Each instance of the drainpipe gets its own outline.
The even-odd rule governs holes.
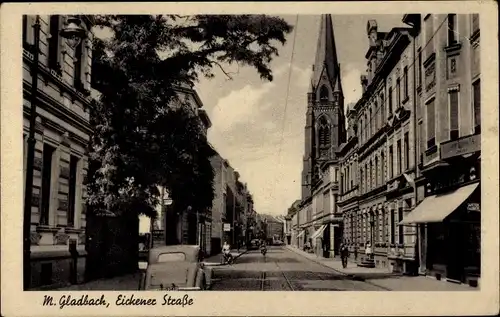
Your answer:
[[[414,60],[413,65],[414,65],[413,72],[413,107],[414,105],[413,114],[413,128],[414,134],[413,138],[414,142],[414,159],[415,173],[413,185],[414,203],[413,210],[417,204],[417,186],[415,181],[419,176],[418,160],[419,154],[417,150],[418,144],[417,137],[418,133],[417,128],[417,118],[416,114],[417,106],[417,96],[416,87],[417,83],[415,61],[418,63],[417,51],[416,46],[417,30],[415,24],[410,32],[413,39],[413,56]],[[418,260],[419,266],[421,266],[422,253],[421,242],[421,238],[419,232],[420,229],[418,224],[415,225],[416,231],[416,241],[417,251],[415,255],[415,260],[419,259]],[[418,65],[419,69],[419,75],[421,71],[420,65]],[[419,269],[417,267],[417,272]]]

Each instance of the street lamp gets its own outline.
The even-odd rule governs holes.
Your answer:
[[[31,210],[33,190],[34,167],[35,145],[35,127],[37,119],[37,113],[36,108],[37,104],[38,82],[39,55],[40,39],[40,16],[36,15],[35,22],[33,26],[34,30],[34,40],[33,61],[31,67],[31,74],[32,78],[31,89],[31,100],[29,129],[27,157],[27,164],[24,206],[23,235],[23,282],[25,290],[29,288],[31,284],[31,274],[30,249],[31,243],[30,239],[31,229]],[[61,32],[61,36],[68,39],[68,44],[74,48],[86,36],[86,32],[80,25],[81,21],[76,17],[70,17],[65,27]]]

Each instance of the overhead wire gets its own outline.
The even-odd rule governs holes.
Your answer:
[[[295,47],[298,25],[299,15],[297,14],[296,16],[294,30],[294,34],[292,42],[292,49],[291,53],[289,69],[287,83],[287,87],[285,95],[285,103],[283,111],[282,123],[281,134],[279,145],[278,154],[277,152],[278,158],[278,164],[276,165],[281,165],[281,157],[283,145],[285,128],[286,119],[286,115],[290,90],[291,77],[293,70],[293,62],[295,51]],[[277,185],[278,179],[278,175],[276,175],[275,184],[273,188],[273,193]]]

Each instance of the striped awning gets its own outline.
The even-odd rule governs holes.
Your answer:
[[[327,225],[322,225],[319,229],[315,231],[311,237],[313,239],[317,239],[315,238],[321,237],[321,236],[323,233]]]
[[[467,200],[479,185],[479,183],[473,184],[461,187],[453,192],[441,195],[434,195],[426,198],[411,212],[399,223],[400,225],[422,223],[430,223],[441,222]]]

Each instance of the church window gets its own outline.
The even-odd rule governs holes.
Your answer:
[[[329,125],[325,117],[320,118],[319,131],[319,141],[320,147],[325,147],[329,146],[330,142],[330,130]]]
[[[329,96],[328,90],[326,86],[322,85],[324,86],[321,86],[320,91],[320,101],[322,101],[323,102],[328,100]]]

